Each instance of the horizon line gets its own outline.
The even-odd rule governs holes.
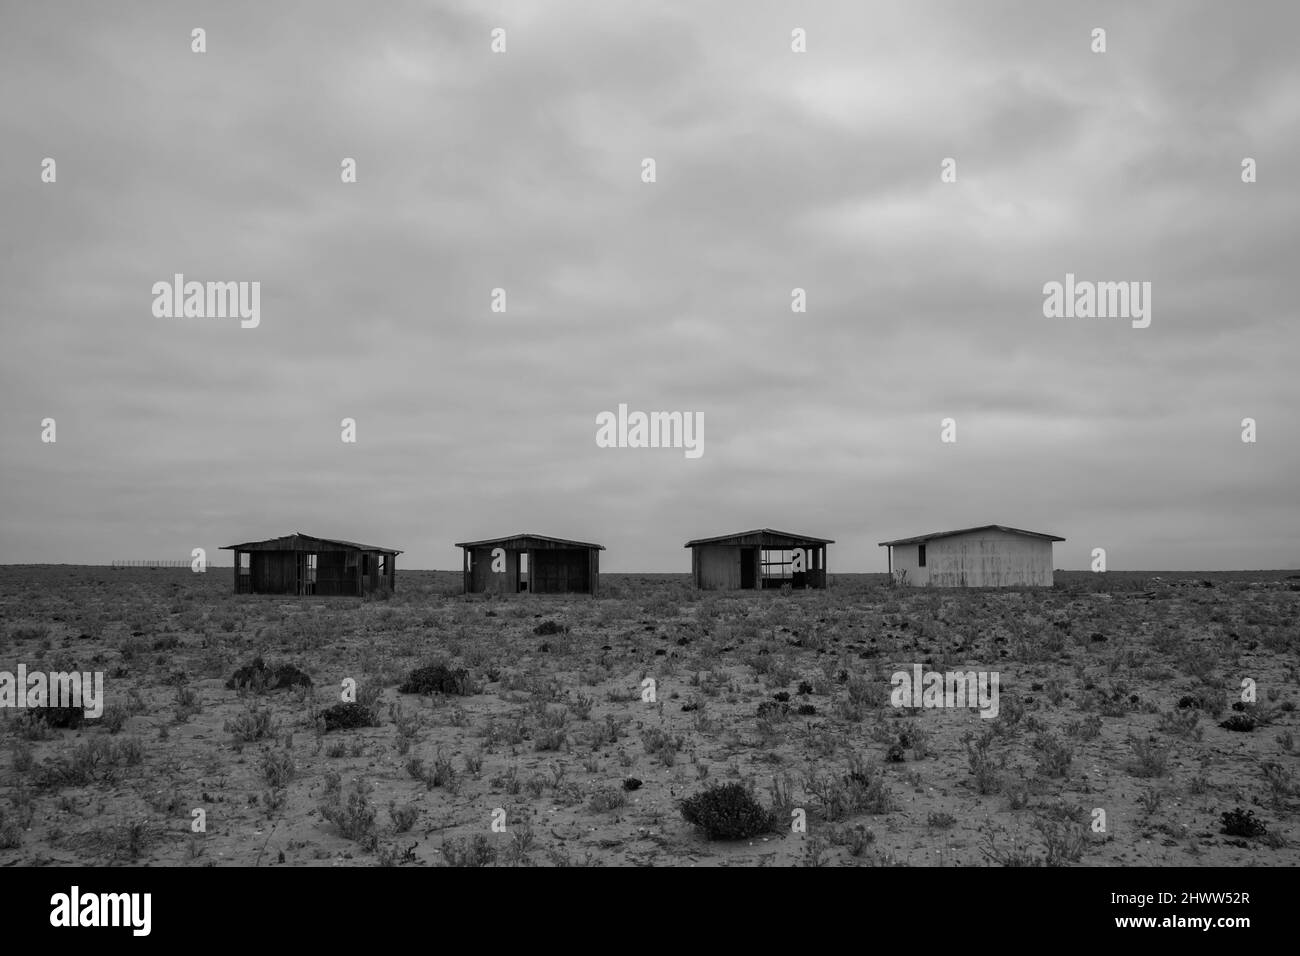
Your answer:
[[[1105,571],[1095,572],[1088,568],[1058,568],[1052,572],[1106,574],[1117,573],[1158,573],[1199,574],[1262,572],[1270,573],[1293,572],[1300,573],[1300,567],[1264,568],[1175,569],[1165,568],[1110,568]],[[157,570],[186,571],[184,566],[152,566],[144,565],[126,568],[116,568],[111,564],[91,564],[60,562],[10,562],[0,564],[0,568],[33,567],[98,568],[109,570]],[[646,570],[614,571],[600,570],[600,575],[633,574],[677,574],[689,577],[692,573],[689,569],[682,571],[666,571]],[[396,573],[464,573],[462,568],[396,568]],[[882,569],[877,571],[857,571],[851,570],[827,571],[829,575],[861,575],[876,574],[888,576],[889,570]],[[220,570],[233,571],[234,565],[209,565],[204,573]]]

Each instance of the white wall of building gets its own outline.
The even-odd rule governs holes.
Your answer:
[[[958,587],[1053,586],[1052,541],[988,529],[954,536],[932,539],[926,542],[926,567],[919,567],[918,545],[901,545],[893,548],[893,570],[907,570],[906,583],[915,586]]]

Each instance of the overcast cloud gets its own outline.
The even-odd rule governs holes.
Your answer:
[[[398,567],[460,567],[453,541],[529,531],[603,543],[602,570],[689,571],[685,540],[764,526],[832,538],[830,571],[884,571],[883,539],[993,522],[1057,534],[1056,565],[1086,569],[1092,547],[1106,547],[1111,569],[1220,569],[1300,567],[1296,274],[1300,251],[1298,6],[1275,3],[680,3],[21,3],[0,1],[0,562],[94,563],[188,553],[299,530],[405,549]],[[261,325],[243,330],[237,320],[154,317],[152,284],[177,272],[195,280],[261,281]],[[1044,318],[1042,286],[1070,272],[1080,279],[1152,282],[1152,320]],[[703,413],[705,452],[597,448],[595,416],[618,407]],[[191,28],[207,30],[207,53],[190,53]],[[342,158],[357,159],[358,183],[340,182]],[[1107,29],[1107,53],[1090,52],[1092,27]],[[491,28],[506,28],[507,53],[490,52]],[[1242,158],[1258,160],[1258,183],[1241,182]],[[957,159],[957,183],[939,182],[944,157]],[[807,290],[807,314],[791,313],[792,288]],[[791,53],[792,28],[806,29],[808,53]],[[357,419],[357,443],[340,441],[342,418]],[[942,418],[957,420],[957,443],[940,442]],[[489,310],[493,288],[507,289],[508,312]],[[40,182],[43,158],[57,160],[57,183]],[[41,442],[43,418],[57,419],[57,443]],[[657,183],[641,182],[642,158],[656,159]],[[1244,417],[1257,420],[1258,442],[1240,441]]]

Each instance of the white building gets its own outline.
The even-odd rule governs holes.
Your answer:
[[[914,586],[957,587],[1053,586],[1052,543],[1066,540],[1057,536],[996,525],[989,525],[881,542],[879,546],[888,547],[890,576],[903,584]]]

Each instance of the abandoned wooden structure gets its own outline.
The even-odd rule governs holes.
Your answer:
[[[402,551],[334,539],[322,538],[295,532],[282,537],[222,547],[234,552],[234,586],[236,594],[343,595],[358,596],[376,591],[395,589],[395,558]]]
[[[779,588],[786,585],[796,588],[825,588],[827,584],[826,564],[827,546],[834,540],[765,529],[688,541],[684,547],[692,549],[692,574],[695,587],[706,590]]]
[[[599,552],[605,549],[602,545],[528,533],[522,533],[505,537],[455,544],[463,550],[463,585],[465,593],[513,594],[522,591],[541,594],[572,593],[597,594],[599,579]]]
[[[888,548],[888,565],[891,578],[901,584],[915,586],[956,587],[1052,586],[1054,582],[1052,543],[1066,539],[1053,535],[996,525],[988,525],[880,542],[880,546]]]

